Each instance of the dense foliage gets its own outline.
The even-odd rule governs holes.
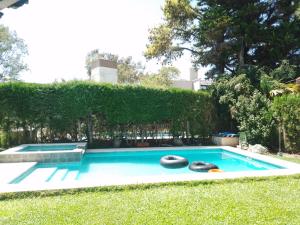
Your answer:
[[[299,96],[300,85],[295,83],[290,83],[286,84],[281,82],[285,78],[295,75],[295,68],[284,60],[278,67],[273,70],[267,70],[257,67],[250,67],[247,69],[241,70],[241,74],[232,77],[224,76],[219,78],[213,85],[211,89],[213,97],[217,103],[218,114],[220,114],[228,112],[233,120],[232,123],[237,125],[238,130],[245,133],[247,137],[247,141],[251,144],[255,144],[260,143],[273,148],[278,146],[278,128],[281,128],[280,136],[282,136],[285,150],[295,152],[300,150],[299,143],[300,115],[299,108],[300,94]]]
[[[240,132],[245,132],[247,135],[247,141],[252,144],[258,143],[265,144],[269,144],[270,136],[274,125],[272,120],[272,116],[269,111],[269,107],[272,102],[268,99],[258,90],[252,85],[250,80],[245,73],[230,79],[228,77],[224,77],[220,79],[213,85],[212,90],[213,95],[219,100],[219,104],[227,106],[227,109],[230,113],[232,119],[236,121]]]
[[[135,139],[139,137],[156,137],[165,131],[174,136],[205,136],[212,132],[214,117],[214,108],[209,94],[204,92],[197,92],[175,89],[152,89],[139,86],[116,85],[102,84],[90,82],[76,82],[49,84],[48,85],[12,82],[0,84],[0,128],[2,132],[2,145],[7,145],[27,142],[68,141],[77,141],[88,137],[90,141],[94,139],[111,139],[116,138]]]
[[[143,86],[149,87],[153,87],[168,88],[172,86],[173,80],[174,80],[179,77],[180,71],[176,68],[171,66],[169,67],[162,67],[157,73],[147,74],[143,75],[140,80],[140,84]]]
[[[17,34],[16,33],[11,31],[6,27],[2,25],[0,25],[0,83],[1,81],[10,80],[14,80],[18,79],[18,76],[20,72],[26,70],[28,66],[24,63],[23,59],[24,57],[27,53],[27,48],[22,39],[18,38]]]
[[[149,39],[149,43],[145,52],[146,58],[161,58],[166,62],[171,61],[181,56],[185,50],[191,53],[195,66],[210,66],[209,76],[214,76],[226,72],[235,74],[239,69],[249,65],[266,66],[264,67],[273,68],[277,67],[281,60],[287,59],[291,64],[296,66],[298,71],[300,70],[300,19],[296,15],[297,8],[299,7],[299,1],[291,0],[276,0],[272,1],[252,0],[217,0],[213,1],[209,0],[199,0],[195,1],[187,0],[166,0],[163,8],[164,20],[162,24],[150,30]]]
[[[300,93],[295,95],[285,95],[275,98],[273,102],[272,107],[273,114],[277,121],[279,128],[282,130],[283,134],[285,149],[289,151],[296,151],[300,152]]]

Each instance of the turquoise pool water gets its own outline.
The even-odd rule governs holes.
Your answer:
[[[44,144],[40,145],[30,145],[25,147],[18,151],[19,152],[30,152],[47,151],[57,151],[68,150],[72,150],[76,148],[78,146],[74,145],[58,145],[52,144],[50,145]]]
[[[221,149],[216,149],[198,150],[200,149],[186,150],[180,150],[145,151],[133,152],[89,153],[84,154],[83,160],[79,163],[65,163],[45,164],[41,163],[32,168],[11,182],[12,183],[27,183],[46,182],[50,183],[59,182],[94,180],[117,179],[129,177],[167,175],[184,174],[193,174],[200,173],[189,170],[188,167],[177,169],[169,169],[165,168],[160,165],[160,157],[167,155],[178,155],[187,158],[191,164],[194,161],[203,161],[215,164],[222,170],[226,172],[243,171],[251,171],[275,169],[280,169],[281,167],[253,159]]]

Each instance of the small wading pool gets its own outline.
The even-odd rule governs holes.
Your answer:
[[[52,151],[59,151],[68,150],[72,150],[77,148],[77,145],[71,145],[59,144],[61,145],[52,144],[50,145],[45,144],[41,145],[29,145],[24,147],[17,151],[20,152],[35,152]]]
[[[7,150],[0,153],[0,163],[4,163],[29,162],[39,162],[43,163],[58,162],[75,162],[81,161],[84,152],[86,148],[86,143],[82,142],[77,143],[73,143],[53,144],[26,144],[11,148]]]
[[[39,163],[9,183],[14,184],[22,184],[63,183],[74,182],[99,181],[113,180],[117,181],[121,179],[128,178],[148,177],[159,176],[187,175],[194,174],[200,175],[205,173],[191,171],[188,167],[176,169],[171,169],[165,168],[160,165],[160,157],[167,155],[177,155],[187,158],[190,164],[194,161],[203,161],[215,164],[224,172],[259,171],[265,170],[284,169],[283,167],[257,160],[219,148],[212,149],[190,149],[168,150],[117,152],[85,153],[81,161],[76,163]]]

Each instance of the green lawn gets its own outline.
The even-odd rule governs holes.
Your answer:
[[[148,185],[114,188],[100,188],[77,192],[60,194],[56,196],[38,196],[42,194],[30,194],[23,196],[12,196],[8,199],[0,200],[0,224],[73,224],[181,224],[252,224],[274,225],[279,224],[300,225],[300,175],[285,177],[276,177],[259,179],[245,179],[208,182],[192,182],[162,185]]]
[[[289,161],[293,162],[298,163],[300,164],[300,159],[299,155],[298,157],[286,155],[282,156],[272,155],[272,156],[277,158],[280,159]]]

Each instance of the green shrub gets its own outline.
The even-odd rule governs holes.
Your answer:
[[[19,130],[23,132],[22,141],[31,142],[43,142],[56,140],[61,141],[72,140],[76,141],[88,135],[88,126],[90,120],[93,130],[93,137],[97,139],[110,139],[117,135],[131,137],[139,135],[143,133],[145,137],[153,134],[158,130],[168,129],[175,136],[182,135],[205,136],[212,132],[214,125],[214,107],[210,95],[206,92],[198,92],[176,89],[154,89],[137,86],[102,84],[91,82],[76,82],[49,84],[36,84],[16,82],[0,84],[0,129],[7,131],[14,131]]]
[[[247,141],[251,144],[257,144],[270,145],[270,141],[271,135],[274,125],[272,115],[269,110],[269,108],[271,101],[251,84],[250,80],[245,74],[241,74],[237,76],[232,78],[223,78],[217,81],[212,87],[212,95],[217,99],[219,99],[219,108],[226,110],[230,113],[231,118],[237,123],[237,127],[240,132],[245,132],[247,137]]]
[[[5,148],[9,146],[9,140],[7,132],[1,131],[0,132],[0,147],[1,147]]]
[[[239,123],[239,127],[240,131],[246,132],[247,140],[250,144],[254,144],[258,143],[268,145],[270,138],[273,126],[273,119],[271,114],[268,108],[270,105],[270,101],[263,95],[259,91],[255,90],[252,96],[244,97],[246,96],[239,96],[235,106],[237,110],[233,114],[236,119]]]
[[[300,94],[291,95],[285,95],[275,98],[272,105],[273,116],[276,118],[278,125],[281,129],[283,134],[284,146],[287,151],[294,152],[300,152]]]

